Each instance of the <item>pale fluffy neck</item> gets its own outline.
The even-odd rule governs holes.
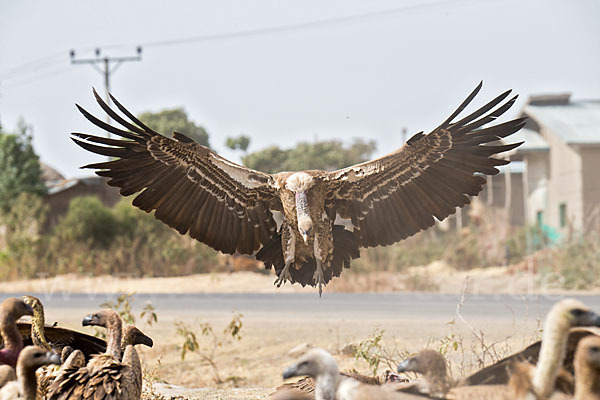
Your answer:
[[[37,380],[35,370],[35,368],[28,368],[18,364],[17,369],[17,376],[20,387],[21,394],[25,400],[35,400],[37,391]]]
[[[337,371],[327,371],[318,376],[316,380],[315,395],[315,400],[336,400],[336,393],[338,385],[340,378],[339,372]]]
[[[546,318],[539,357],[537,363],[532,381],[534,392],[541,397],[548,397],[553,391],[557,374],[565,356],[566,347],[570,326],[570,322],[564,315],[564,310],[559,308],[551,310]]]

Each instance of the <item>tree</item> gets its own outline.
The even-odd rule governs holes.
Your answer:
[[[45,195],[46,189],[42,177],[42,173],[38,157],[33,148],[32,143],[31,128],[25,124],[24,120],[20,120],[18,126],[16,134],[0,133],[0,211],[4,212],[8,212],[14,201],[20,193],[30,193],[36,195]]]
[[[153,129],[162,134],[170,136],[174,132],[179,132],[189,137],[198,143],[203,145],[209,147],[209,136],[205,129],[201,126],[196,124],[190,120],[186,112],[183,108],[166,109],[158,112],[145,112],[139,115],[139,119]]]
[[[242,158],[244,165],[257,170],[269,173],[274,173],[282,171],[294,171],[310,169],[335,170],[368,160],[375,149],[375,141],[356,140],[348,147],[344,147],[341,141],[331,140],[312,143],[304,142],[298,143],[294,149],[282,149],[276,146],[272,146],[256,152],[251,153]]]
[[[240,150],[245,153],[246,153],[248,147],[250,143],[250,137],[242,134],[237,137],[228,137],[226,140],[226,146],[232,150]]]

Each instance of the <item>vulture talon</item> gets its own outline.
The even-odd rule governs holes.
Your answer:
[[[283,284],[287,282],[292,282],[291,275],[289,271],[289,268],[290,264],[286,264],[276,280],[274,282],[274,286],[275,284],[278,288]]]

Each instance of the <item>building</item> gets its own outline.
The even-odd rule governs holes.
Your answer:
[[[95,176],[84,178],[65,179],[62,175],[52,168],[42,163],[42,175],[48,190],[46,198],[46,203],[49,207],[48,216],[46,222],[46,228],[54,226],[67,211],[71,200],[76,197],[93,195],[98,197],[106,206],[114,206],[120,199],[119,189],[106,184],[107,178]]]
[[[524,129],[509,138],[512,143],[516,140],[526,142],[511,155],[511,160],[524,161],[523,176],[524,215],[527,223],[546,227],[560,237],[573,232],[583,232],[600,226],[600,149],[600,101],[572,101],[569,94],[531,96],[521,113],[528,118]]]

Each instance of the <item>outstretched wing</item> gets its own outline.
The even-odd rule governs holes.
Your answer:
[[[278,198],[272,175],[249,169],[224,159],[209,149],[178,133],[174,133],[174,139],[166,137],[150,129],[129,112],[111,95],[113,102],[130,121],[125,119],[109,107],[94,90],[94,94],[99,105],[115,121],[124,127],[127,131],[114,127],[98,119],[78,105],[80,112],[95,125],[124,139],[112,139],[84,133],[72,133],[74,142],[89,151],[116,159],[110,161],[87,165],[82,168],[99,169],[98,175],[111,178],[107,184],[120,188],[120,193],[125,196],[140,192],[133,201],[134,205],[147,212],[155,211],[155,217],[172,227],[182,234],[189,232],[190,236],[222,252],[231,254],[237,252],[250,255],[269,240],[276,230],[276,224],[268,207],[277,207]]]
[[[44,328],[44,336],[52,348],[60,353],[65,346],[69,346],[82,351],[88,360],[92,355],[106,352],[106,342],[102,339],[79,332],[64,328],[47,325]],[[27,322],[18,322],[17,326],[25,344],[26,345],[33,345],[33,341],[31,337],[31,323]]]
[[[514,133],[524,126],[524,119],[517,119],[486,128],[481,127],[499,117],[513,105],[517,95],[491,111],[508,97],[510,90],[502,94],[478,110],[458,121],[452,122],[474,98],[482,87],[481,82],[477,87],[449,118],[429,134],[417,133],[406,144],[394,152],[381,158],[332,172],[330,176],[336,210],[342,218],[351,219],[360,244],[365,247],[392,244],[435,224],[434,217],[441,220],[454,213],[456,208],[468,204],[471,196],[478,195],[486,181],[480,174],[494,175],[500,172],[495,167],[510,162],[492,157],[496,154],[516,148],[522,143],[503,145],[489,144]]]

